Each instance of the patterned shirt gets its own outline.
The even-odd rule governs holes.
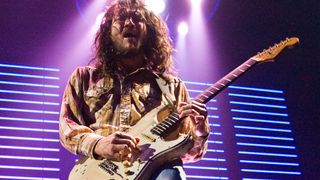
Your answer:
[[[60,117],[60,140],[63,146],[74,154],[80,154],[94,158],[94,149],[95,145],[103,136],[107,136],[117,131],[123,131],[131,127],[137,123],[141,117],[160,105],[169,103],[158,83],[159,82],[155,80],[160,78],[169,88],[170,93],[174,96],[174,104],[181,102],[186,102],[190,99],[185,86],[180,79],[170,76],[159,75],[145,68],[139,69],[132,73],[125,76],[117,76],[113,77],[110,75],[100,76],[96,68],[87,66],[78,68],[73,72],[66,86],[62,102]],[[190,162],[199,160],[204,155],[207,145],[207,138],[197,137],[195,133],[191,133],[195,142],[193,148],[186,154],[181,157],[184,162]],[[186,133],[193,129],[192,123],[184,121],[179,127],[179,133]],[[208,120],[205,121],[207,128],[203,134],[209,134]]]

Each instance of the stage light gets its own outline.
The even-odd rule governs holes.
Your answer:
[[[184,36],[188,34],[189,29],[187,23],[183,22],[181,22],[178,27],[178,31],[180,35]]]
[[[152,11],[157,14],[161,14],[165,9],[166,4],[165,4],[164,0],[145,0],[145,3],[148,8]]]
[[[99,13],[99,14],[96,18],[96,23],[95,21],[96,26],[100,26],[100,25],[102,21],[104,16],[104,12],[103,12]]]
[[[201,5],[201,0],[191,0],[192,5],[198,7]]]
[[[104,12],[102,12],[98,14],[95,20],[95,22],[91,28],[89,34],[90,37],[91,35],[91,40],[92,38],[93,40],[96,33],[99,29],[101,24],[104,17]]]

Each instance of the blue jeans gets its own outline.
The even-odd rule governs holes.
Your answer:
[[[180,161],[175,161],[177,162],[169,163],[161,167],[156,171],[152,177],[152,180],[185,180],[185,174],[182,168],[182,162]]]

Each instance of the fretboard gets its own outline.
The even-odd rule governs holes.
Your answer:
[[[246,72],[251,68],[259,62],[252,59],[249,59],[238,67],[222,78],[214,84],[208,88],[204,90],[205,91],[197,95],[193,100],[204,104],[208,102],[229,85]],[[151,129],[152,134],[153,133],[161,136],[169,132],[178,124],[179,120],[179,113],[175,112],[171,113],[166,119]]]
[[[250,59],[246,61],[238,67],[222,78],[214,84],[208,88],[204,90],[205,91],[197,95],[193,100],[205,104],[227,87],[233,82],[246,72],[251,68],[258,63],[257,61]]]

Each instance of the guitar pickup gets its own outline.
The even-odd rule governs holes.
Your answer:
[[[149,135],[142,133],[141,135],[152,142],[156,142],[156,139],[153,137],[152,137]]]

